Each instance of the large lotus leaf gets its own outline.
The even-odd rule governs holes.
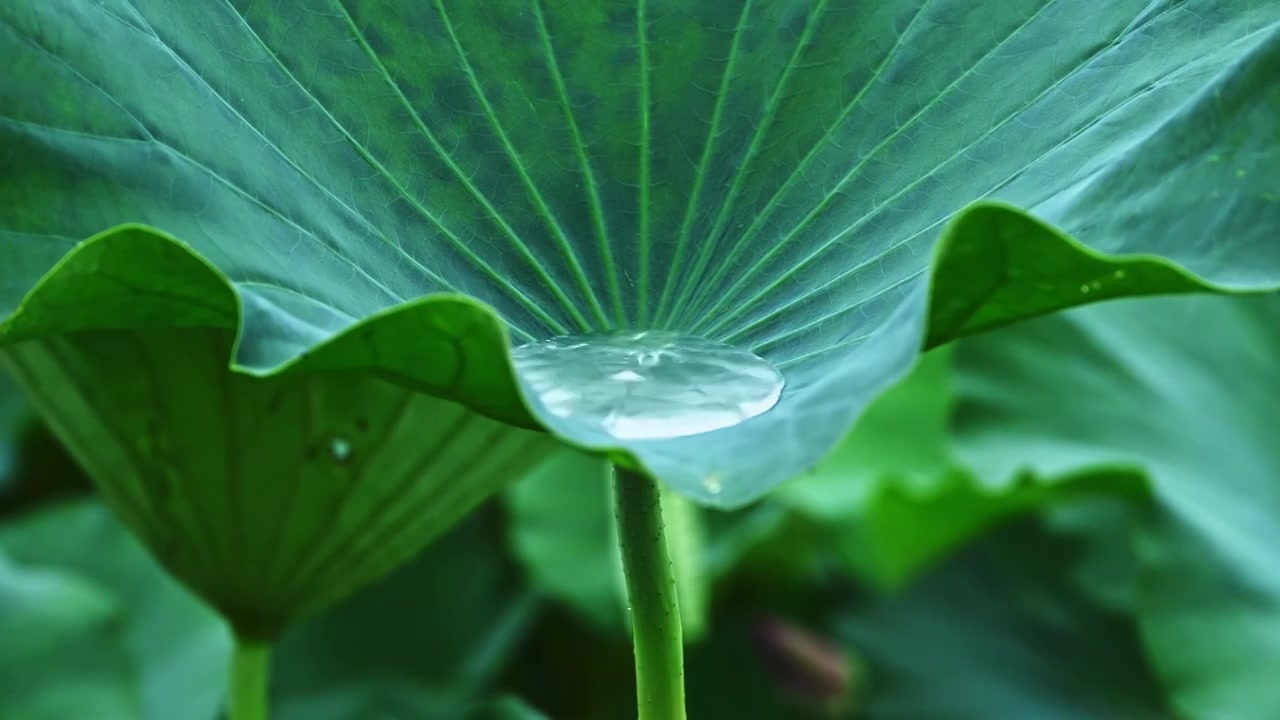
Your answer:
[[[223,624],[193,597],[170,580],[99,502],[82,501],[29,514],[0,528],[0,624],[4,639],[0,646],[0,718],[7,720],[206,720],[216,715],[224,700],[230,640]]]
[[[1280,445],[1275,442],[1280,384],[1280,295],[1246,299],[1202,298],[1132,301],[1080,310],[962,343],[958,353],[962,399],[958,436],[966,458],[987,477],[1006,477],[1024,467],[1046,474],[1098,467],[1137,467],[1150,473],[1161,506],[1139,526],[1139,578],[1136,602],[1146,644],[1161,679],[1186,717],[1270,717],[1280,715],[1280,692],[1269,671],[1280,663],[1280,563],[1274,550],[1280,542]]]
[[[0,85],[0,146],[3,150],[0,313],[7,313],[78,240],[122,222],[143,222],[178,237],[224,272],[241,304],[237,367],[263,373],[295,361],[388,374],[512,422],[538,424],[581,446],[628,453],[680,491],[712,504],[738,504],[810,465],[837,442],[864,404],[906,369],[922,343],[1097,297],[1193,289],[1200,285],[1159,261],[1106,262],[1009,206],[984,206],[948,222],[972,200],[996,198],[1030,210],[1102,252],[1161,254],[1211,282],[1243,289],[1280,280],[1280,204],[1268,183],[1279,173],[1280,5],[1243,0],[1077,2],[1065,0],[789,1],[337,0],[315,5],[275,0],[176,4],[162,0],[16,0],[0,8],[0,57],[9,71]],[[751,347],[785,371],[789,388],[775,411],[733,428],[675,441],[619,441],[550,412],[514,384],[499,318],[517,342],[577,330],[668,328]],[[50,334],[63,324],[113,326],[116,303],[84,303],[0,326],[0,338]],[[147,268],[140,287],[185,296],[147,249],[120,240],[101,250],[118,263]],[[441,338],[424,319],[439,313],[470,320],[475,334],[463,344]],[[926,330],[930,259],[946,228],[932,303],[939,331]],[[390,314],[383,311],[435,293],[461,293]],[[178,323],[183,311],[157,308],[153,324]],[[332,340],[355,327],[359,342]],[[126,297],[140,285],[112,287]]]

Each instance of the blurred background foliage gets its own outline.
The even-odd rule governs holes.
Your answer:
[[[908,379],[881,397],[835,454],[764,500],[733,513],[705,511],[672,498],[666,508],[687,635],[691,718],[1022,720],[1280,718],[1280,711],[1280,499],[1280,295],[1244,298],[1190,297],[1104,303],[996,331],[928,353]],[[399,571],[287,635],[274,661],[273,694],[278,717],[290,720],[497,718],[634,718],[632,665],[604,464],[567,449],[519,481]],[[205,720],[219,716],[230,641],[218,619],[167,577],[111,516],[61,447],[0,379],[0,720]]]

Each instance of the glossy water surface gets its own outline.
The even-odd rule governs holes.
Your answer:
[[[769,410],[777,403],[784,385],[783,376],[770,363],[748,351],[709,340],[666,332],[650,331],[607,335],[578,335],[557,337],[524,345],[514,350],[514,358],[521,375],[553,415],[596,426],[618,439],[658,439],[692,435],[735,425]]]

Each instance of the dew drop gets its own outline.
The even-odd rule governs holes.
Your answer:
[[[1087,285],[1083,285],[1079,287],[1082,294],[1086,294],[1090,292],[1091,288]]]
[[[347,439],[342,437],[331,437],[328,442],[328,450],[330,458],[335,462],[340,464],[344,464],[350,460],[354,452],[353,444]]]
[[[732,426],[768,411],[777,403],[784,385],[783,375],[768,362],[748,351],[705,339],[666,332],[651,331],[601,335],[562,336],[527,344],[512,351],[520,374],[552,415],[593,427],[619,439],[657,439],[687,436]]]
[[[1117,279],[1122,279],[1126,277],[1126,272],[1122,269],[1118,269],[1113,272],[1113,277]]]
[[[703,488],[709,493],[713,495],[719,494],[722,489],[722,484],[720,475],[717,473],[712,473],[704,478],[702,482]]]

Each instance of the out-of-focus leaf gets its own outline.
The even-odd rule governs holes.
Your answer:
[[[606,459],[565,447],[509,489],[506,500],[512,516],[510,540],[514,554],[525,567],[534,586],[550,596],[562,600],[603,628],[617,630],[625,627],[625,593],[610,486],[612,470]],[[664,492],[662,500],[668,547],[674,567],[681,616],[686,642],[696,642],[706,627],[711,579],[706,569],[706,541],[701,509],[676,494]]]
[[[45,510],[0,528],[0,626],[3,630],[0,661],[0,719],[17,720],[210,720],[222,706],[230,644],[224,625],[196,599],[172,582],[100,503],[85,501]]]
[[[1129,472],[1087,472],[1050,479],[1028,476],[988,478],[968,470],[954,450],[949,432],[955,401],[949,348],[928,352],[907,379],[878,399],[834,454],[810,472],[780,487],[772,497],[819,526],[810,533],[837,550],[862,579],[887,589],[901,588],[929,565],[1000,522],[1034,510],[1085,495],[1104,494],[1142,495],[1147,492],[1145,477]]]
[[[1096,720],[1103,718],[1134,720],[1172,720],[1145,658],[1136,622],[1097,604],[1071,581],[1080,550],[1073,539],[1052,535],[1024,520],[997,532],[930,573],[905,594],[849,606],[835,622],[840,634],[870,665],[865,715],[870,720]]]
[[[316,688],[312,693],[278,702],[272,712],[275,720],[418,720],[424,718],[443,720],[467,720],[469,705],[447,690],[439,690],[405,681],[361,682],[343,682]]]
[[[526,478],[514,484],[505,495],[511,516],[510,541],[513,553],[523,565],[533,586],[550,597],[563,601],[601,627],[618,630],[624,627],[624,593],[616,529],[609,488],[611,467],[599,457],[565,448],[534,469]]]
[[[1139,577],[1136,604],[1147,646],[1161,679],[1184,716],[1198,718],[1280,718],[1280,688],[1272,671],[1280,665],[1280,497],[1280,402],[1280,295],[1246,299],[1192,298],[1133,301],[1088,308],[964,342],[957,356],[962,400],[959,429],[966,459],[986,477],[1011,477],[1022,469],[1050,475],[1101,468],[1136,468],[1148,471],[1161,508],[1140,525]]]
[[[223,706],[230,644],[224,623],[169,577],[99,502],[84,501],[0,527],[0,707],[1,720],[212,720]],[[273,657],[271,694],[284,717],[372,720],[367,711],[407,712],[393,717],[420,720],[433,701],[458,718],[502,718],[502,705],[482,700],[524,635],[538,605],[521,586],[517,570],[506,558],[493,511],[472,517],[433,548],[386,579],[287,635]],[[399,698],[383,706],[383,697]]]
[[[661,505],[667,549],[673,569],[683,639],[686,645],[700,641],[707,628],[711,588],[711,579],[706,566],[706,532],[702,521],[703,509],[684,497],[661,488]]]
[[[88,493],[92,487],[84,472],[46,425],[37,418],[7,371],[0,361],[0,518],[19,514],[40,505]]]
[[[331,685],[305,697],[291,699],[278,704],[272,717],[278,720],[547,720],[543,715],[516,698],[501,698],[489,701],[477,701],[460,698],[452,691],[405,681],[384,681],[344,682]]]
[[[25,402],[6,371],[0,366],[0,495],[5,494],[7,485],[12,482],[11,475],[15,461],[14,445],[18,431],[18,423],[25,408]]]
[[[123,612],[116,594],[80,576],[53,568],[20,566],[0,554],[0,635],[4,640],[0,647],[0,718],[7,720],[58,720],[92,716],[112,720],[140,717],[135,688],[129,675],[129,661],[120,642],[118,628]]]
[[[880,484],[878,493],[861,512],[848,516],[835,533],[844,558],[861,578],[889,589],[902,588],[932,563],[1005,520],[1081,497],[1116,495],[1143,499],[1149,491],[1146,479],[1141,474],[1116,472],[1081,473],[1076,476],[1048,479],[1025,476],[1000,491],[984,487],[970,474],[960,471],[946,475],[936,487],[914,492],[892,484]]]
[[[547,716],[518,698],[512,697],[505,697],[492,702],[474,715],[473,720],[551,720]]]
[[[954,397],[950,374],[950,348],[944,347],[924,354],[907,377],[875,400],[835,451],[813,469],[779,487],[773,496],[813,517],[838,520],[862,511],[882,487],[890,484],[906,493],[916,489],[926,491],[936,486],[954,471],[955,460],[950,450],[947,434]]]
[[[378,683],[386,680],[405,681],[449,690],[462,699],[489,686],[523,637],[539,606],[523,583],[517,567],[506,558],[503,539],[492,507],[485,507],[397,571],[324,614],[286,634],[275,653],[275,689],[281,697],[307,697],[347,683]]]

